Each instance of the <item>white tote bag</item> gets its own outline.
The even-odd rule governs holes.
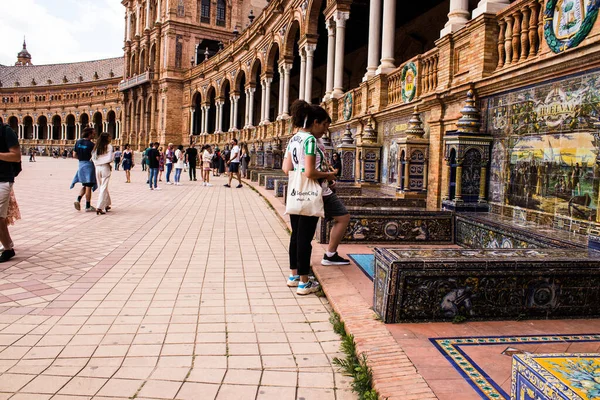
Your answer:
[[[324,217],[324,206],[322,194],[322,188],[316,180],[307,178],[303,172],[299,170],[289,171],[288,178],[288,185],[286,205],[286,214],[321,217]]]

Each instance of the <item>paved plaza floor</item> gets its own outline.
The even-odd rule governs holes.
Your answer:
[[[258,194],[248,188],[224,189],[224,178],[216,178],[211,189],[182,176],[182,186],[168,186],[162,181],[162,191],[150,191],[138,165],[132,173],[132,184],[126,184],[123,171],[114,171],[110,187],[114,210],[103,216],[74,210],[73,204],[77,191],[68,189],[77,165],[75,160],[39,158],[37,163],[23,162],[24,170],[14,187],[23,218],[10,228],[18,255],[0,267],[0,399],[22,400],[69,399],[304,399],[353,399],[348,379],[337,372],[331,361],[339,352],[339,338],[332,330],[328,300],[312,295],[300,297],[284,284],[288,274],[287,249],[289,237],[284,225]]]

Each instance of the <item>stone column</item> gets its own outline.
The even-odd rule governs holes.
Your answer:
[[[18,137],[19,139],[23,139],[24,134],[23,133],[23,126],[24,125],[20,124],[18,126]]]
[[[118,121],[115,121],[115,139],[120,139],[120,121],[116,120]]]
[[[34,124],[33,127],[33,137],[35,140],[39,139],[39,126],[38,124]]]
[[[279,65],[279,91],[278,108],[276,120],[280,120],[283,112],[284,86],[284,70],[283,65]]]
[[[249,101],[250,91],[249,93],[249,88],[246,88],[245,91],[246,98],[245,99],[245,111],[244,122],[242,128],[247,128],[249,125]]]
[[[282,119],[289,116],[288,112],[289,108],[289,99],[290,77],[290,72],[292,68],[293,64],[287,62],[283,64],[284,74],[284,84],[283,107],[281,117]]]
[[[195,110],[192,106],[190,109],[190,126],[189,133],[190,135],[194,134],[194,124]]]
[[[344,92],[343,87],[344,57],[345,55],[344,51],[345,41],[345,28],[346,22],[349,18],[349,12],[337,12],[334,17],[336,26],[335,62],[334,85],[331,97],[338,98],[342,96]],[[391,2],[396,0],[387,0]]]
[[[469,14],[468,0],[450,0],[450,11],[448,15],[448,21],[445,26],[440,33],[440,38],[448,34],[455,32],[462,28],[469,21],[470,13]],[[385,21],[384,26],[385,28]]]
[[[483,164],[481,168],[480,175],[480,184],[478,200],[479,203],[483,203],[486,202],[486,185],[487,169],[487,165]]]
[[[273,78],[269,77],[265,78],[265,79],[263,84],[265,88],[264,93],[265,93],[264,98],[264,109],[263,113],[264,113],[263,123],[267,124],[270,123],[269,113],[270,109],[270,108],[271,86]]]
[[[377,70],[380,57],[381,45],[381,39],[380,35],[381,27],[381,0],[370,0],[369,23],[368,61],[367,70],[363,80],[366,81],[375,75]]]
[[[136,21],[135,36],[139,36],[140,32],[140,23],[141,9],[141,5],[138,5],[136,8]]]
[[[205,128],[206,124],[206,108],[203,104],[201,107],[201,121],[200,134],[205,134],[206,132]]]
[[[300,68],[299,89],[299,99],[304,99],[305,97],[305,93],[306,71],[306,58],[303,47],[300,50],[300,57],[301,61]]]
[[[306,55],[306,66],[305,87],[304,89],[305,93],[304,100],[311,104],[312,94],[313,69],[314,53],[316,49],[316,44],[312,44],[307,43],[304,47]]]
[[[449,200],[449,193],[451,174],[451,166],[449,161],[447,161],[446,164],[447,169],[446,172],[446,181],[444,185],[444,181],[442,178],[442,186],[441,197],[442,201],[445,200]]]
[[[238,110],[240,96],[238,95],[235,95],[231,96],[232,107],[231,118],[231,122],[230,124],[231,130],[236,130],[238,129],[237,124],[239,109]]]
[[[151,12],[150,0],[147,0],[146,3],[146,19],[145,30],[150,30],[150,26]]]
[[[161,22],[161,0],[159,0],[157,1],[156,18],[156,22]]]
[[[329,100],[333,91],[334,81],[335,61],[336,47],[336,36],[335,23],[333,18],[326,21],[326,26],[328,33],[327,63],[326,84],[326,92],[323,101]],[[372,0],[375,1],[381,1],[379,0]]]
[[[380,65],[377,69],[376,74],[386,74],[395,69],[395,57],[394,53],[395,31],[396,5],[396,0],[384,0],[382,40],[382,53]]]
[[[248,90],[247,100],[248,102],[248,117],[247,115],[248,122],[247,126],[248,128],[253,127],[253,123],[254,123],[253,119],[254,107],[254,94],[257,88],[251,87]]]
[[[217,104],[217,125],[216,123],[217,129],[216,127],[217,132],[221,133],[222,132],[223,124],[223,111],[225,102],[220,100]]]
[[[62,124],[61,135],[61,140],[66,140],[66,134],[67,126],[66,124]]]
[[[127,41],[131,41],[131,34],[132,36],[131,27],[131,13],[132,12],[128,11],[126,13],[126,39]]]
[[[472,14],[472,19],[474,19],[480,15],[486,13],[495,14],[507,7],[510,3],[510,0],[480,0],[477,7]]]
[[[462,190],[462,165],[463,164],[459,163],[456,168],[456,174],[455,195],[455,201],[457,202],[461,202],[462,200],[462,194],[461,196]]]
[[[266,105],[265,106],[266,100],[266,78],[261,81],[261,104],[259,125],[263,125],[264,124],[266,119],[265,115],[266,113],[265,111]]]

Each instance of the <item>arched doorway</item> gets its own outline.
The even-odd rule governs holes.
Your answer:
[[[40,116],[39,116],[37,121],[38,129],[38,138],[43,140],[48,138],[48,124],[46,116],[42,115]]]
[[[196,92],[193,97],[192,102],[194,111],[194,115],[192,121],[191,133],[194,135],[198,135],[202,133],[202,125],[201,127],[202,119],[202,100],[200,92]]]
[[[207,133],[214,133],[216,126],[216,89],[212,86],[208,88],[207,96],[208,102],[209,100],[207,115],[206,114],[207,122],[206,124],[207,128]]]
[[[69,114],[66,118],[66,139],[69,140],[75,140],[76,138],[75,116],[71,114]]]
[[[272,77],[271,88],[270,93],[267,93],[270,99],[269,104],[269,110],[267,110],[267,117],[269,121],[275,121],[280,112],[279,107],[280,91],[283,91],[281,76],[279,70],[279,63],[280,55],[278,43],[274,43],[270,51],[267,63],[268,67],[267,70]]]
[[[261,81],[262,67],[260,59],[256,59],[251,70],[251,84],[255,89],[253,102],[252,125],[259,125],[262,121],[262,86]]]
[[[223,115],[221,115],[222,126],[221,127],[222,132],[228,132],[231,127],[231,98],[230,100],[231,94],[231,86],[229,80],[225,80],[221,89],[221,96],[224,102],[222,110]]]
[[[33,139],[33,120],[31,116],[26,116],[23,120],[23,127],[24,139]]]
[[[12,128],[15,133],[18,133],[18,118],[14,116],[10,116],[8,120],[8,125]]]
[[[240,69],[238,76],[236,80],[235,91],[238,93],[239,97],[237,108],[237,113],[234,117],[236,120],[235,126],[239,129],[241,129],[245,127],[247,123],[246,106],[247,102],[246,85],[246,79],[244,71]]]
[[[112,111],[109,111],[107,115],[108,125],[108,132],[110,136],[114,139],[117,139],[116,134],[116,116],[115,112],[111,110]]]
[[[58,115],[54,115],[52,119],[52,130],[51,139],[54,140],[59,140],[61,139],[61,135],[62,121],[60,116]]]
[[[139,71],[140,73],[144,73],[146,69],[145,60],[146,53],[145,50],[146,49],[142,49],[140,53],[139,62]]]
[[[288,56],[292,55],[292,68],[290,71],[289,94],[289,106],[296,100],[299,99],[300,91],[300,73],[301,65],[300,52],[298,43],[300,40],[300,26],[298,21],[295,19],[290,27],[289,35],[285,46],[286,50],[285,52]],[[289,113],[289,109],[284,111]]]
[[[101,135],[99,134],[103,132],[102,115],[100,112],[96,112],[93,116],[93,127],[96,133],[96,135]]]
[[[89,115],[85,113],[82,113],[80,117],[81,130],[83,131],[84,128],[88,127],[89,123]]]

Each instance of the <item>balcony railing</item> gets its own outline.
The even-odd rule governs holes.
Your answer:
[[[518,64],[533,59],[539,54],[543,40],[543,24],[544,0],[522,0],[514,3],[509,7],[498,14],[496,18],[499,26],[498,43],[498,61],[497,70]]]
[[[127,79],[119,83],[119,91],[123,91],[151,81],[153,79],[154,73],[150,71],[147,71],[143,73]]]

